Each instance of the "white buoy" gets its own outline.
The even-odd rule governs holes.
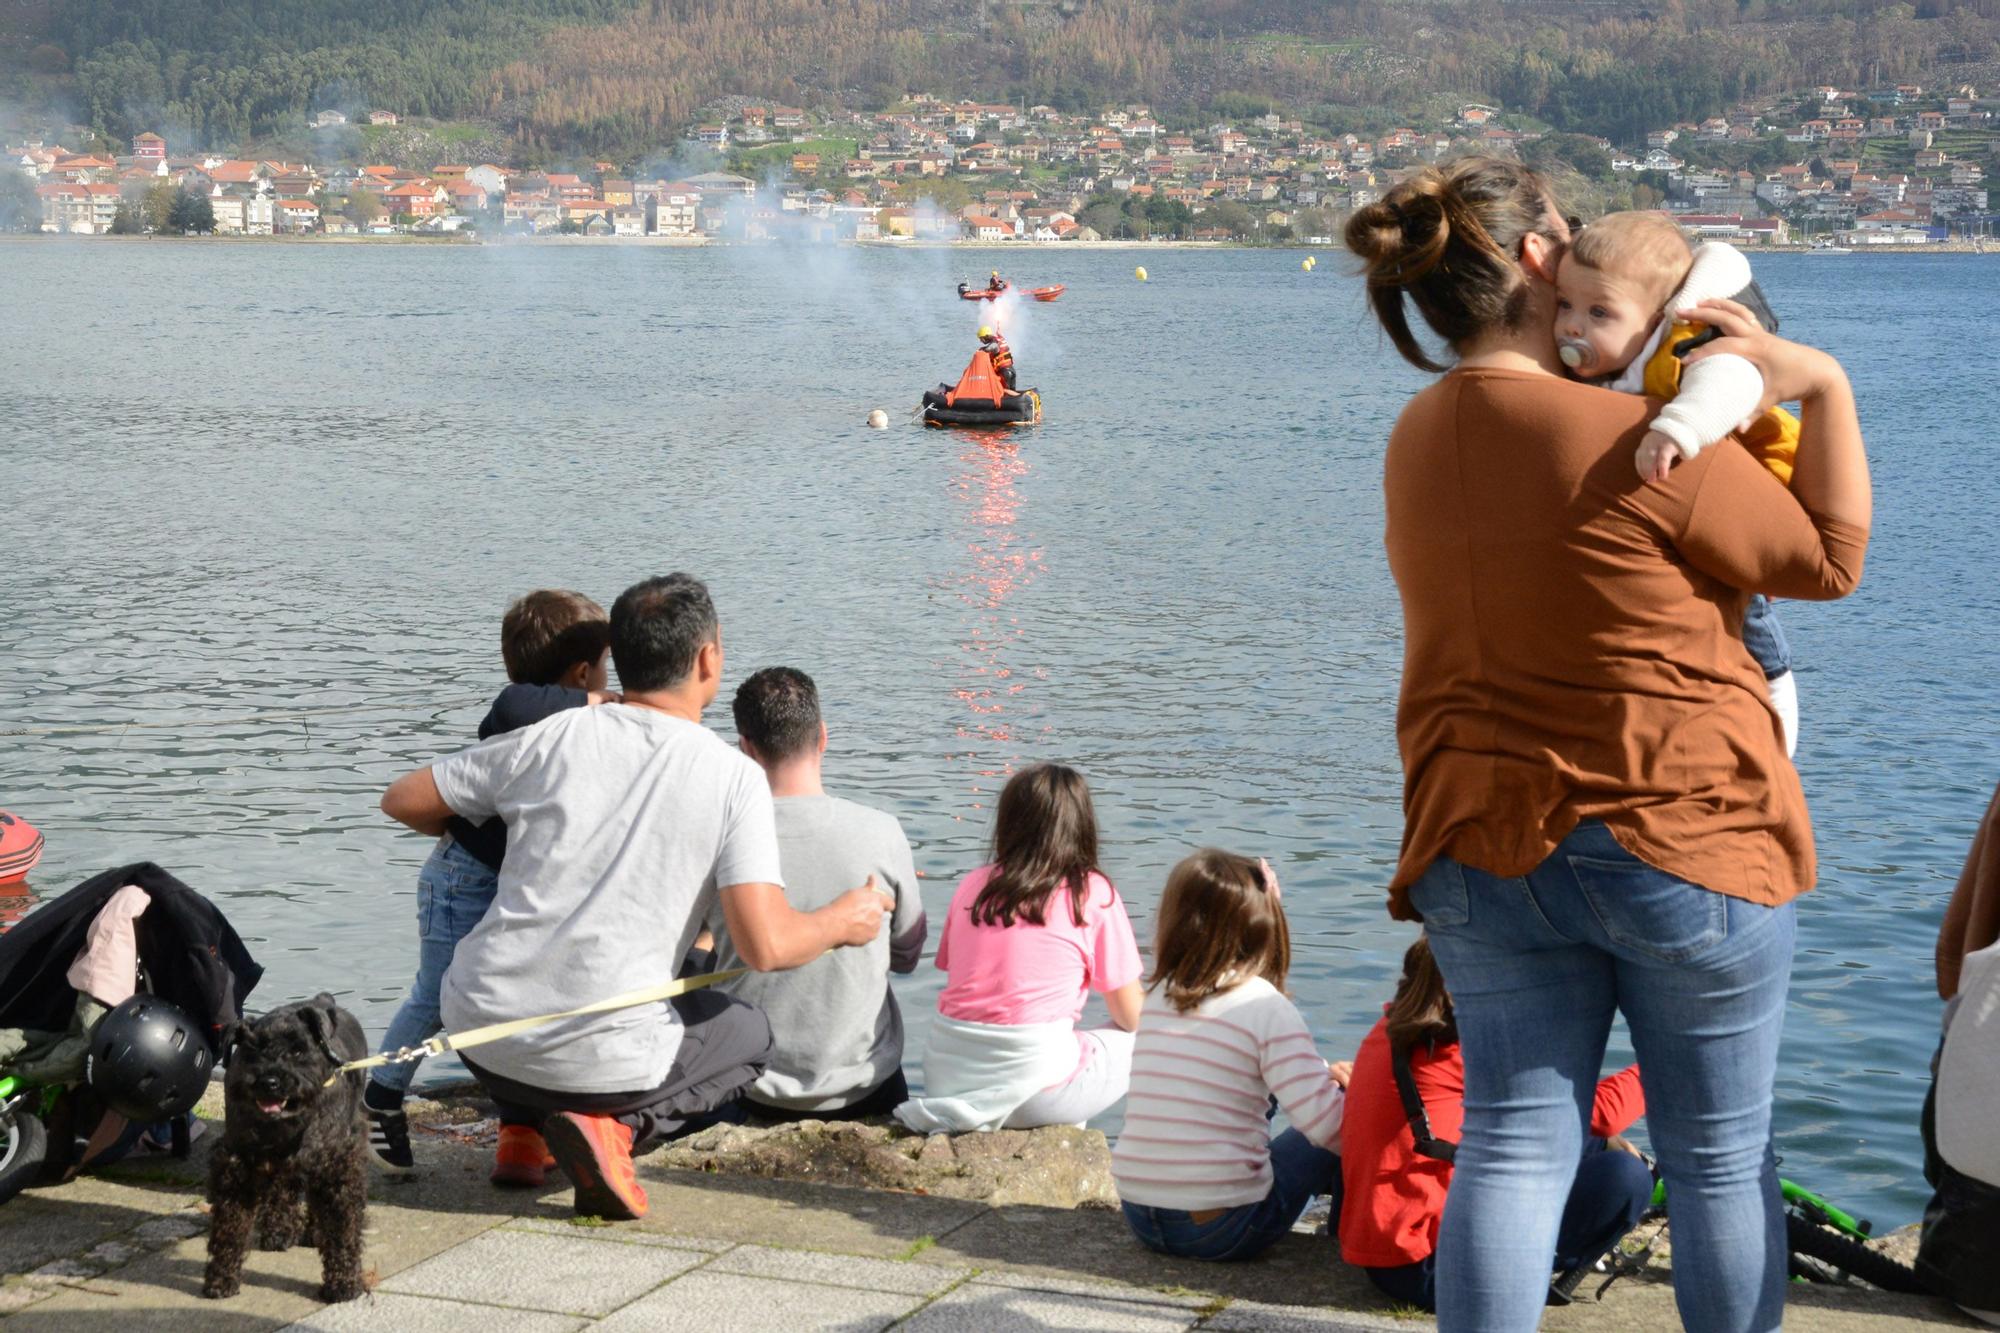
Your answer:
[[[868,414],[867,423],[870,428],[885,429],[889,426],[889,416],[885,410],[878,408],[873,410]]]
[[[1148,277],[1147,270],[1142,266],[1135,268],[1135,277],[1138,281],[1143,282],[1147,281]]]

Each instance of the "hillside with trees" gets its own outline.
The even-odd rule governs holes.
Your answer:
[[[729,94],[808,106],[882,106],[913,90],[1079,109],[1143,100],[1171,124],[1283,105],[1334,129],[1386,124],[1442,98],[1490,101],[1565,130],[1628,140],[1649,125],[1705,117],[1744,97],[1804,86],[1991,74],[2000,48],[2000,0],[1662,0],[1644,7],[1612,0],[740,0],[41,0],[0,31],[0,97],[17,105],[44,104],[118,142],[139,128],[158,128],[188,146],[227,148],[300,131],[309,112],[326,107],[483,122],[533,156],[583,152],[633,157],[675,142],[702,106]]]

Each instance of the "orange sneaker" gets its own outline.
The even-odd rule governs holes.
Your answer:
[[[552,1116],[544,1123],[544,1134],[556,1161],[575,1188],[575,1212],[580,1216],[594,1216],[612,1220],[635,1220],[644,1216],[648,1209],[647,1195],[637,1179],[632,1157],[633,1131],[612,1117],[568,1112]]]
[[[547,1168],[556,1165],[542,1134],[528,1125],[502,1125],[493,1169],[490,1178],[493,1184],[506,1187],[537,1188],[544,1186]]]

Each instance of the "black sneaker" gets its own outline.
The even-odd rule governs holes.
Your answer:
[[[407,1115],[400,1110],[389,1112],[364,1107],[369,1123],[369,1135],[370,1145],[377,1159],[387,1168],[398,1171],[413,1170],[414,1162],[409,1136]]]

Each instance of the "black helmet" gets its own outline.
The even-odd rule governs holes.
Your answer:
[[[147,1123],[167,1119],[191,1110],[208,1084],[213,1057],[209,1044],[193,1020],[177,1006],[154,995],[140,993],[124,1001],[103,1018],[91,1036],[86,1065],[86,1081],[106,1106],[134,1122]]]

